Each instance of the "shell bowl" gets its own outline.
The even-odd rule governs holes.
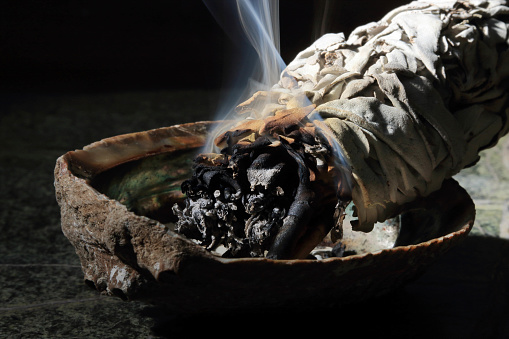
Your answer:
[[[81,263],[85,281],[101,292],[128,300],[136,300],[162,305],[182,314],[275,308],[307,308],[313,306],[330,306],[351,303],[387,293],[415,278],[435,260],[467,235],[472,227],[475,215],[474,205],[468,194],[452,179],[445,182],[441,190],[427,198],[421,208],[407,212],[399,217],[400,231],[396,244],[389,248],[365,248],[366,241],[360,242],[352,241],[350,245],[357,254],[339,258],[328,258],[320,260],[272,260],[261,258],[226,259],[217,256],[171,230],[172,218],[171,205],[183,199],[179,189],[180,183],[190,175],[192,159],[204,144],[208,133],[219,122],[198,122],[117,136],[99,141],[78,150],[69,152],[58,158],[55,169],[56,198],[61,210],[62,231],[74,247]],[[376,231],[366,235],[369,244],[384,241]]]

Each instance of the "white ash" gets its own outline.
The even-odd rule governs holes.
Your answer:
[[[283,167],[283,164],[277,164],[276,167],[268,169],[263,169],[249,168],[247,171],[247,177],[251,185],[251,189],[254,190],[257,186],[261,186],[266,189],[273,184],[276,177]]]

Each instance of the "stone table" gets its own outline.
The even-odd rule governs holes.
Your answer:
[[[181,123],[215,118],[218,96],[214,91],[171,91],[157,90],[75,95],[20,95],[1,98],[0,137],[0,317],[0,338],[160,338],[186,333],[200,335],[249,333],[255,335],[265,335],[270,332],[292,335],[309,330],[321,336],[338,335],[355,326],[358,335],[450,338],[509,337],[509,200],[509,138],[505,138],[494,148],[484,152],[479,164],[462,172],[457,178],[473,197],[478,211],[475,225],[467,240],[443,256],[419,278],[389,295],[341,309],[310,309],[303,314],[282,309],[260,314],[241,313],[228,316],[196,316],[191,318],[167,312],[162,308],[100,295],[84,283],[78,259],[73,248],[61,232],[59,209],[54,198],[53,169],[58,156],[106,137]]]

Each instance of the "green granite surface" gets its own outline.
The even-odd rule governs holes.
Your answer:
[[[476,206],[476,220],[472,231],[472,235],[481,235],[499,237],[509,240],[509,139],[506,135],[495,147],[482,152],[481,159],[475,166],[465,169],[455,177],[461,185],[466,188],[469,193],[472,197]]]
[[[238,337],[247,333],[260,336],[275,332],[287,336],[311,330],[320,336],[338,336],[362,318],[366,324],[355,329],[357,335],[450,338],[503,338],[509,335],[509,185],[509,138],[505,138],[494,148],[484,152],[478,165],[461,173],[457,178],[474,198],[478,213],[474,230],[467,240],[440,259],[420,278],[390,295],[343,309],[314,309],[298,314],[289,310],[252,314],[246,313],[227,316],[198,316],[188,319],[139,302],[124,302],[117,298],[102,296],[84,283],[78,259],[73,248],[61,232],[59,210],[54,197],[53,170],[57,157],[69,151],[110,136],[187,122],[214,118],[218,95],[212,92],[147,91],[137,92],[70,95],[25,95],[2,100],[0,129],[0,338],[179,338],[192,334],[200,336],[221,335]]]

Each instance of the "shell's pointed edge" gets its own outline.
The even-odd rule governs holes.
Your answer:
[[[127,173],[124,167],[137,161],[163,155],[166,161],[179,152],[196,150],[204,145],[207,135],[217,122],[198,122],[112,137],[68,153],[58,158],[55,169],[55,187],[57,200],[60,206],[62,231],[74,247],[80,259],[85,281],[100,291],[129,300],[139,300],[154,304],[163,304],[170,309],[182,313],[225,312],[240,309],[319,306],[351,303],[387,293],[416,277],[437,258],[468,235],[475,217],[475,207],[467,192],[451,179],[432,197],[453,202],[447,205],[434,203],[423,204],[418,208],[431,209],[438,216],[434,236],[423,241],[412,240],[412,233],[406,235],[408,244],[374,252],[343,257],[317,260],[224,259],[212,254],[196,244],[173,232],[163,222],[134,212],[124,204],[93,186],[94,179],[107,172],[122,167],[121,173]],[[421,213],[417,210],[406,219],[419,226]],[[142,171],[151,166],[130,166],[129,171]]]

